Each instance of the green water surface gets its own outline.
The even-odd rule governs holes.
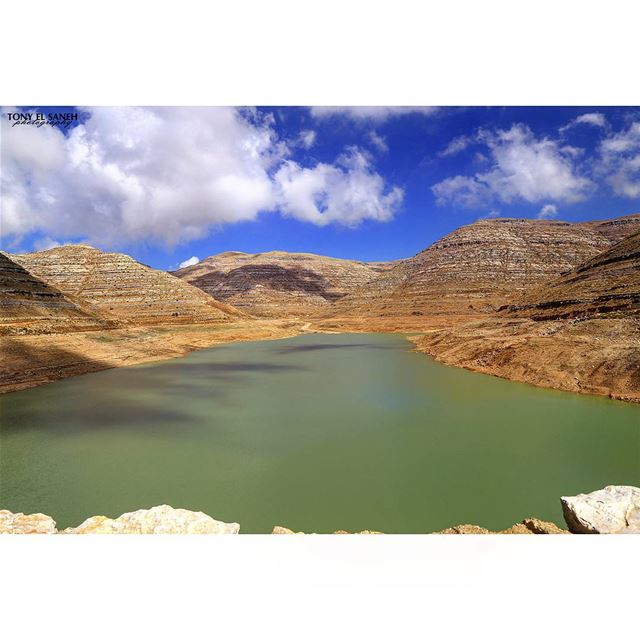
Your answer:
[[[401,335],[345,334],[337,335],[306,335],[284,340],[240,343],[199,351],[180,359],[95,373],[0,397],[0,509],[51,514],[61,527],[76,525],[94,513],[111,516],[163,503],[204,512],[219,520],[240,522],[242,532],[269,532],[276,523],[297,530],[322,532],[369,529],[398,533],[430,532],[460,523],[475,523],[493,529],[504,528],[530,515],[562,523],[559,496],[598,489],[609,484],[640,484],[640,407],[610,400],[536,388],[437,364],[427,356],[412,352],[410,343]]]

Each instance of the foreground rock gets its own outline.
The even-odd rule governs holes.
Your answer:
[[[57,533],[56,524],[52,518],[46,515],[39,513],[26,515],[22,513],[13,513],[7,510],[0,510],[0,534],[52,534]]]
[[[107,534],[238,534],[240,528],[239,524],[220,522],[201,512],[195,512],[182,509],[176,509],[167,505],[160,505],[147,510],[140,510],[124,514],[116,519],[110,519],[104,516],[94,516],[86,520],[78,527],[65,529],[63,533],[72,534],[88,534],[92,533]]]
[[[296,532],[288,528],[280,526],[275,526],[272,531],[272,534],[287,534],[304,535],[306,532]],[[363,530],[359,532],[355,532],[355,535],[361,535],[382,534],[382,532],[376,531],[367,530]],[[333,532],[335,534],[345,534],[349,535],[352,533],[344,530],[338,530]]]
[[[640,533],[640,488],[629,486],[608,486],[603,489],[586,494],[561,498],[564,517],[571,532],[576,533],[601,534],[618,533]]]
[[[526,518],[521,523],[517,523],[507,529],[500,531],[492,531],[477,525],[469,524],[464,524],[442,530],[436,533],[443,534],[491,534],[495,533],[504,534],[569,534],[570,532],[562,529],[553,523],[544,521],[534,518]]]

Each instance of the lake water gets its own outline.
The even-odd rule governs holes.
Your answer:
[[[242,532],[269,532],[276,523],[297,530],[321,532],[370,529],[391,533],[429,532],[461,523],[473,523],[499,530],[531,515],[563,524],[559,496],[595,490],[609,484],[640,484],[640,406],[528,386],[441,365],[424,355],[412,352],[410,343],[400,334],[303,335],[292,339],[233,344],[196,352],[180,359],[95,373],[0,397],[0,509],[51,514],[61,527],[76,525],[92,514],[115,515],[164,503],[206,513],[219,520],[240,522]]]

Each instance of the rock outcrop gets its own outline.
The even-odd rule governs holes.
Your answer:
[[[312,254],[273,251],[265,253],[251,254],[239,252],[227,252],[212,256],[194,265],[173,272],[176,276],[208,293],[215,298],[260,317],[287,317],[306,318],[326,310],[334,302],[392,267],[395,263],[370,263],[332,258]]]
[[[39,252],[9,256],[13,260],[41,281],[80,302],[98,318],[120,325],[190,324],[195,323],[225,322],[242,314],[229,305],[222,304],[197,288],[165,272],[156,270],[141,264],[125,254],[109,253],[84,245],[67,245]]]
[[[521,522],[513,525],[507,529],[499,531],[492,531],[480,526],[471,524],[464,524],[453,527],[437,532],[440,534],[449,534],[482,535],[498,533],[501,534],[569,534],[570,532],[562,529],[552,522],[548,522],[533,518],[526,518]]]
[[[52,534],[56,533],[75,534],[239,534],[240,524],[217,521],[203,513],[161,505],[126,513],[114,519],[103,516],[92,516],[78,526],[57,531],[55,521],[48,516],[39,513],[27,515],[0,509],[0,534]],[[437,534],[556,534],[579,533],[640,533],[640,488],[629,486],[609,486],[589,494],[561,498],[564,516],[570,531],[563,530],[555,524],[534,518],[527,518],[502,531],[493,531],[474,524],[462,524],[442,530]],[[304,534],[282,526],[274,526],[272,534]],[[363,530],[355,533],[362,535],[383,533],[375,530]],[[338,530],[333,534],[350,534],[344,530]]]
[[[395,328],[424,328],[426,319],[445,315],[455,322],[493,312],[516,296],[572,269],[606,250],[628,233],[640,230],[640,215],[601,222],[573,223],[553,221],[503,218],[481,221],[459,228],[412,258],[403,261],[390,271],[366,284],[337,302],[326,317],[339,323],[353,317],[363,319],[365,323]]]
[[[369,530],[364,530],[357,532],[353,534],[345,530],[338,530],[333,532],[335,534],[358,535],[375,535],[382,534],[382,532]],[[292,530],[282,526],[275,526],[272,531],[272,534],[286,534],[305,535],[305,532],[296,532]]]
[[[601,317],[609,315],[622,316],[640,316],[640,231],[622,240],[609,249],[601,253],[559,277],[531,290],[520,300],[504,309],[509,315],[544,320],[564,318],[582,318]]]
[[[415,340],[418,349],[433,356],[441,362],[546,387],[608,396],[622,400],[640,402],[640,232],[636,232],[603,252],[549,282],[531,289],[489,318],[427,333]]]
[[[608,486],[603,489],[586,494],[561,498],[562,507],[565,520],[571,532],[575,533],[596,534],[627,533],[640,533],[640,489],[632,486]]]
[[[56,522],[50,517],[40,513],[26,515],[22,513],[13,513],[7,510],[0,510],[0,534],[52,534],[57,533]]]
[[[66,296],[59,290],[30,273],[23,267],[4,253],[0,251],[0,335],[18,335],[59,332],[93,329],[108,326],[80,304]]]
[[[105,534],[239,534],[240,525],[236,523],[226,523],[218,521],[201,512],[195,512],[183,509],[176,509],[166,504],[149,509],[126,513],[115,519],[111,519],[104,516],[94,516],[89,518],[77,527],[65,529],[62,533],[69,534],[89,534],[94,533]]]

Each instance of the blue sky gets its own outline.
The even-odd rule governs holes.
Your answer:
[[[18,110],[4,107],[2,126],[2,249],[15,252],[46,248],[60,243],[83,241],[105,249],[123,251],[156,268],[174,268],[187,259],[232,250],[255,252],[274,250],[301,251],[362,260],[389,260],[413,255],[455,228],[483,217],[512,216],[576,221],[618,216],[640,211],[640,109],[603,107],[345,108],[258,107],[252,108],[83,108],[80,124],[64,132],[54,127],[11,126],[7,114]],[[21,111],[74,112],[74,108],[30,107]]]

